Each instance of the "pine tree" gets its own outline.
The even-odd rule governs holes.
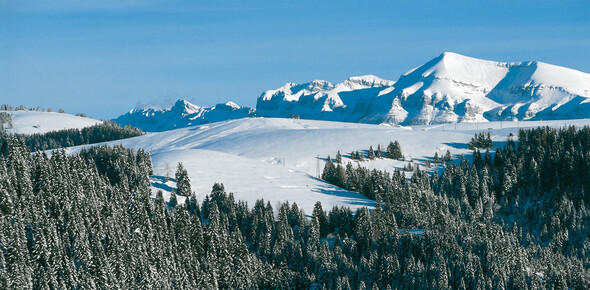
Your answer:
[[[364,158],[364,153],[362,151],[358,151],[358,149],[356,152],[357,160],[362,161],[364,161],[365,157]]]
[[[306,253],[311,258],[315,258],[319,250],[320,238],[320,223],[317,217],[312,217],[309,229],[307,232],[307,237],[305,245]]]
[[[371,145],[368,152],[368,159],[372,160],[375,159],[375,154],[373,150],[373,148]]]
[[[478,133],[480,134],[475,134],[475,135],[470,141],[468,147],[468,149],[473,150],[480,148],[478,149],[485,149],[492,148],[493,145],[490,132],[487,133],[487,135],[482,132]]]
[[[330,183],[335,184],[337,183],[337,175],[336,168],[334,164],[330,158],[330,156],[328,156],[326,160],[326,163],[323,170],[321,177],[324,180]]]
[[[452,161],[452,157],[450,151],[451,150],[447,150],[443,158],[443,161],[446,162],[450,162]]]
[[[170,198],[168,204],[169,206],[173,208],[177,206],[178,202],[177,201],[177,196],[175,191],[173,189],[172,192],[170,194]]]
[[[402,154],[400,145],[398,141],[392,142],[390,140],[390,142],[387,147],[387,151],[386,154],[387,158],[394,159],[398,159],[403,158],[403,154]]]
[[[325,211],[323,210],[321,202],[319,202],[319,201],[315,203],[314,208],[312,215],[313,218],[317,219],[319,224],[320,228],[319,227],[321,237],[325,237],[328,234],[329,230],[329,224],[327,216]]]
[[[187,197],[191,195],[192,193],[190,182],[190,180],[188,176],[188,173],[182,164],[182,163],[179,162],[177,166],[177,170],[175,175],[175,179],[177,184],[177,194],[181,196],[185,196]]]

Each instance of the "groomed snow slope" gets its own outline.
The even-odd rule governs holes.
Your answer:
[[[325,210],[335,206],[348,206],[353,209],[363,206],[373,206],[373,202],[358,194],[339,189],[316,178],[318,159],[321,171],[326,155],[334,156],[339,149],[345,157],[344,162],[351,161],[346,157],[351,150],[366,150],[372,145],[374,149],[380,143],[383,149],[391,140],[399,140],[407,162],[384,159],[360,163],[365,167],[389,170],[404,167],[412,158],[416,164],[422,164],[436,152],[442,156],[448,148],[454,156],[463,153],[468,159],[470,153],[467,149],[467,143],[476,132],[491,131],[495,146],[502,146],[510,133],[517,134],[519,128],[542,126],[590,125],[590,120],[469,123],[408,127],[291,119],[259,118],[240,119],[150,134],[125,140],[114,141],[108,144],[122,144],[127,147],[147,149],[151,152],[155,175],[152,179],[154,187],[170,192],[174,187],[174,182],[162,183],[167,164],[170,169],[169,175],[173,177],[177,162],[183,162],[189,173],[193,189],[200,200],[209,193],[214,182],[224,183],[227,191],[234,193],[237,200],[246,200],[251,207],[257,199],[263,198],[274,206],[285,201],[297,202],[309,215],[316,201],[321,201]]]
[[[38,133],[42,134],[47,132],[68,129],[79,129],[91,126],[103,122],[98,120],[71,115],[63,113],[30,111],[2,111],[12,115],[12,128],[5,129],[8,133],[21,134],[34,134]]]

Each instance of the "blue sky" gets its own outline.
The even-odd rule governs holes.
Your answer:
[[[141,1],[129,0],[107,1],[26,1],[0,0],[0,103],[58,108],[63,108],[70,113],[82,112],[96,118],[113,118],[136,106],[165,105],[183,97],[199,105],[208,106],[231,100],[241,105],[254,106],[261,91],[277,88],[287,82],[306,82],[317,78],[339,83],[350,76],[370,74],[396,81],[400,74],[424,63],[447,50],[474,57],[500,61],[517,61],[536,60],[572,68],[590,73],[590,1],[267,1]]]

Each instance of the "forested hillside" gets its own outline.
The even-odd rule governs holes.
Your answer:
[[[166,203],[159,192],[152,199],[149,178],[152,170],[149,154],[142,150],[135,151],[121,147],[94,147],[69,156],[62,151],[51,154],[31,153],[22,140],[11,137],[0,160],[0,289],[48,288],[53,289],[173,288],[188,289],[325,288],[329,289],[406,288],[502,289],[553,288],[586,289],[590,287],[589,199],[587,194],[590,183],[590,128],[559,130],[541,128],[520,133],[518,146],[512,142],[492,156],[475,157],[473,164],[463,161],[459,166],[449,165],[441,176],[417,170],[409,181],[398,171],[393,176],[360,168],[347,170],[345,184],[356,184],[381,201],[375,210],[360,209],[354,213],[346,208],[333,208],[326,212],[318,202],[310,218],[305,217],[296,204],[285,203],[276,208],[261,200],[252,206],[236,200],[219,184],[215,185],[210,195],[200,204],[192,193],[185,204]]]
[[[135,137],[144,134],[140,129],[128,126],[122,127],[111,121],[106,121],[98,124],[80,129],[69,129],[49,132],[42,134],[16,134],[19,138],[24,140],[25,145],[33,152],[88,144],[92,144]],[[0,130],[0,150],[4,152],[7,148],[8,139],[13,135]]]

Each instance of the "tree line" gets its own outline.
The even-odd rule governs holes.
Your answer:
[[[95,125],[79,129],[68,129],[44,133],[30,134],[16,134],[18,138],[22,139],[30,152],[50,150],[60,148],[82,145],[98,143],[134,137],[144,134],[140,129],[129,126],[122,127],[113,121],[104,121]],[[9,134],[0,130],[0,153],[6,154],[8,142],[13,134]]]
[[[53,112],[53,108],[47,108],[47,109],[40,107],[31,107],[29,108],[23,105],[21,105],[15,106],[6,104],[2,104],[1,106],[0,104],[0,110],[5,111],[27,111],[48,112]],[[61,113],[65,114],[66,113],[64,109],[59,108],[57,113]],[[86,117],[86,115],[81,113],[80,114],[76,114],[77,116]]]
[[[351,152],[349,156],[351,160],[363,161],[367,159],[372,160],[376,158],[402,159],[405,157],[402,155],[401,147],[398,141],[390,141],[384,152],[381,148],[381,144],[377,145],[376,150],[374,150],[372,144],[366,152],[357,150]],[[342,163],[342,156],[339,150],[336,155],[336,163]]]

